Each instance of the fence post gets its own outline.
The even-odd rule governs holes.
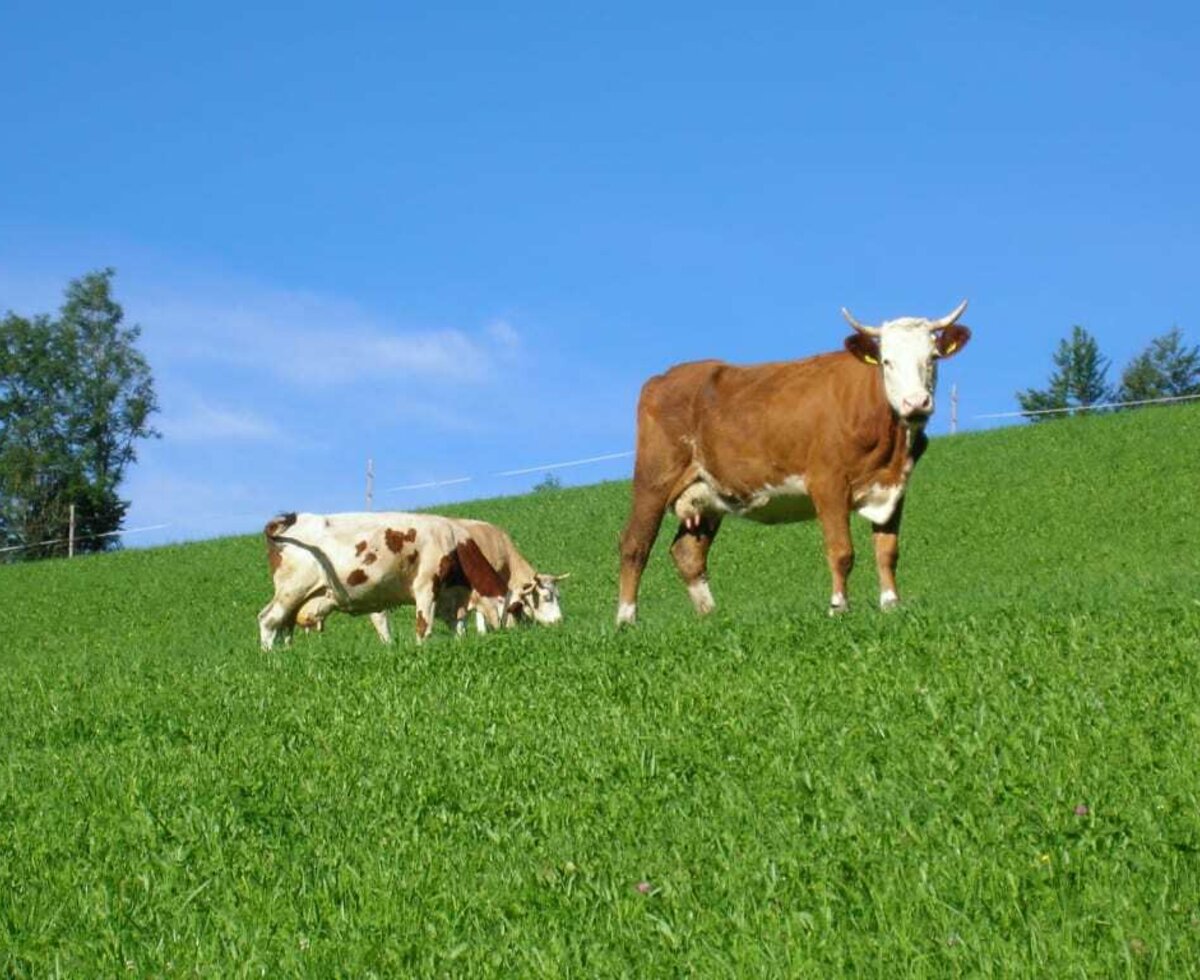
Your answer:
[[[69,507],[68,553],[68,558],[74,557],[75,547],[76,513],[76,506],[72,503]]]
[[[366,471],[366,491],[365,498],[367,511],[372,510],[373,504],[374,476],[373,459],[368,457]]]
[[[950,427],[950,434],[956,434],[958,425],[958,389],[956,381],[951,388],[951,404]]]

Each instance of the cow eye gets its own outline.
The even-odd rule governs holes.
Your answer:
[[[892,368],[892,363],[890,359],[883,359],[883,366],[886,368]]]

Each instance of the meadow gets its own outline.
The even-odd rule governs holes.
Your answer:
[[[859,554],[847,617],[827,618],[828,578],[816,524],[771,528],[727,521],[712,553],[713,616],[695,620],[660,539],[643,587],[638,627],[615,630],[616,540],[628,506],[628,484],[612,483],[444,508],[501,523],[543,571],[566,572],[563,626],[455,640],[444,627],[420,649],[411,638],[411,609],[393,614],[400,642],[383,647],[364,618],[332,617],[327,632],[268,655],[258,651],[255,615],[271,594],[260,536],[0,568],[0,972],[12,976],[107,975],[905,976],[1200,976],[1200,634],[1200,405],[1085,418],[937,439],[915,472],[902,533],[901,611],[880,614],[867,524],[855,522]]]

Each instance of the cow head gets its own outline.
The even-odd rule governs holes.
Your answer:
[[[842,313],[856,332],[845,340],[846,349],[864,363],[879,366],[887,399],[894,412],[907,424],[922,425],[933,413],[938,359],[949,357],[965,346],[970,337],[970,329],[956,323],[968,304],[965,299],[954,311],[937,321],[909,316],[887,321],[877,328],[860,324],[844,307]]]
[[[569,577],[569,573],[559,575],[538,574],[513,597],[520,605],[520,609],[535,621],[544,625],[552,625],[561,622],[563,617],[560,604],[560,594],[557,582]]]

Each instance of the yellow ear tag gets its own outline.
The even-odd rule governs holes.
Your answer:
[[[958,345],[955,341],[943,352],[943,356],[948,356],[954,352],[957,349]]]
[[[873,365],[877,365],[879,363],[877,359],[868,355],[863,355],[863,359],[865,363]]]

